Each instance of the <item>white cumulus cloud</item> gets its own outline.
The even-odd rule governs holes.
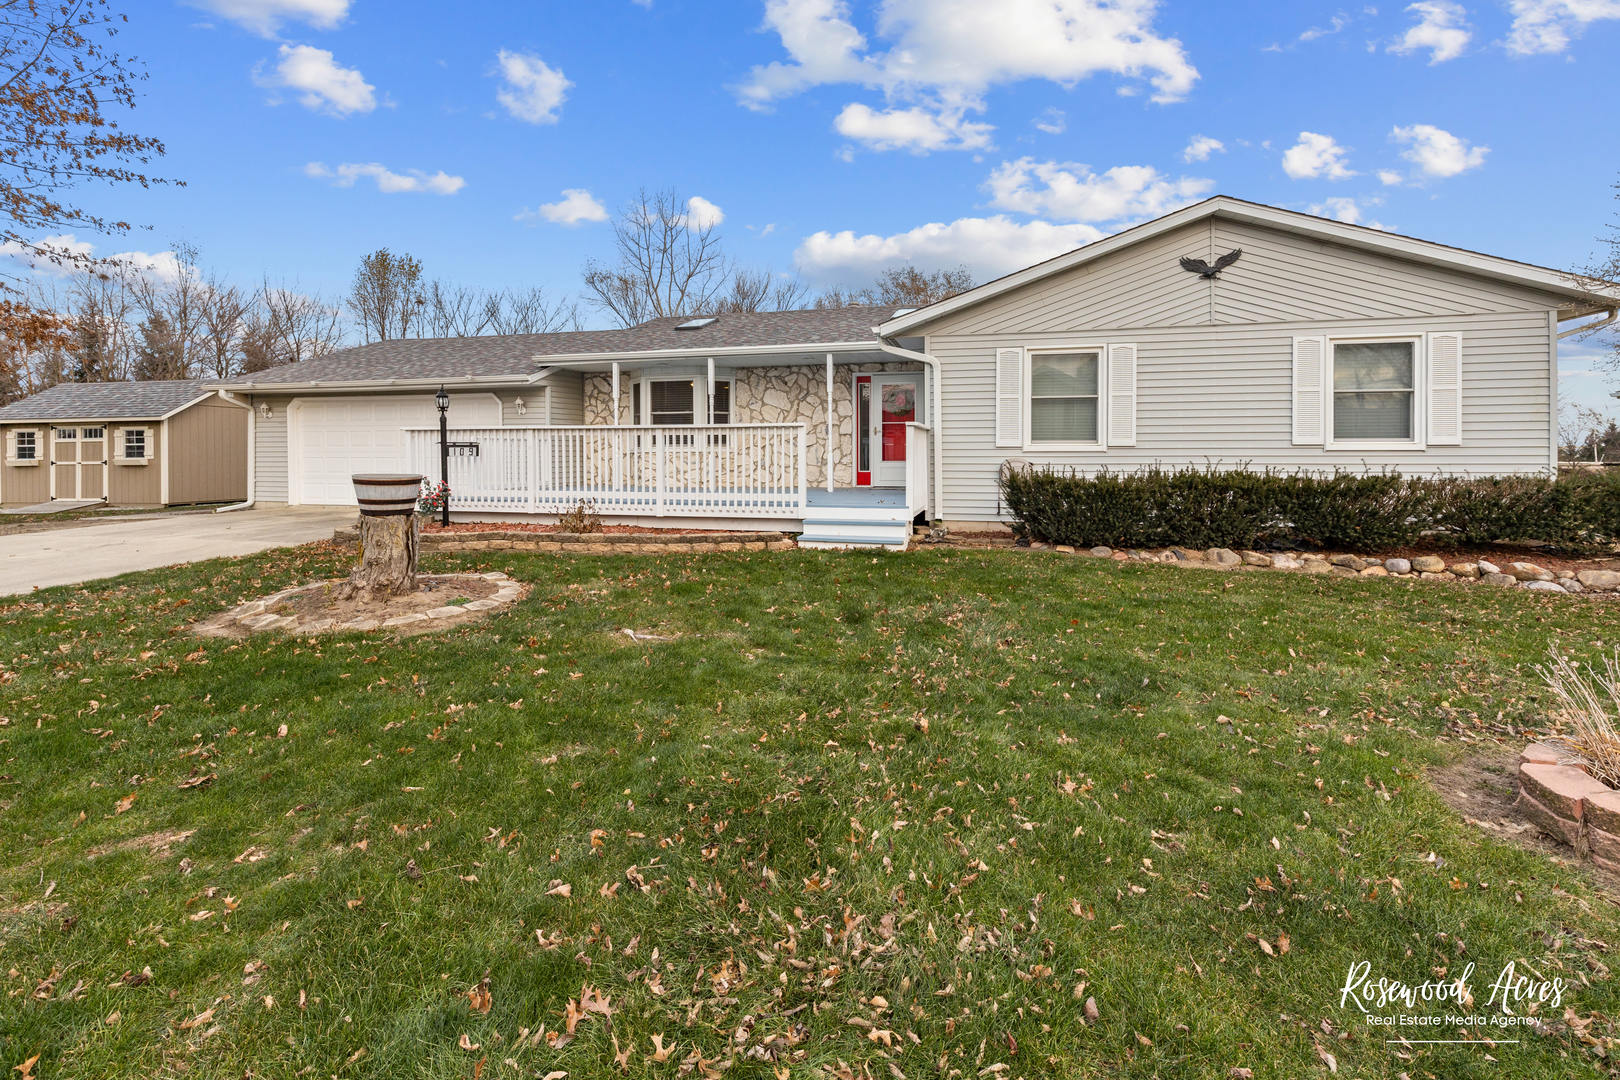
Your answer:
[[[1508,51],[1522,55],[1562,53],[1590,23],[1601,20],[1620,19],[1620,0],[1508,0],[1513,19],[1507,42]]]
[[[538,218],[555,223],[569,226],[606,221],[609,216],[607,209],[587,189],[579,188],[562,189],[562,198],[555,202],[542,204],[535,210],[521,210],[513,220],[528,221]]]
[[[99,258],[98,271],[147,279],[155,283],[172,283],[184,276],[196,277],[196,269],[173,250],[150,252],[135,250],[117,252],[104,256],[95,256],[95,244],[69,232],[41,237],[29,246],[11,240],[0,244],[0,258],[15,260],[42,275],[63,277],[79,272],[87,258]]]
[[[964,217],[948,223],[928,223],[904,232],[886,235],[820,231],[806,238],[795,251],[795,265],[802,274],[818,282],[868,282],[879,270],[901,263],[910,263],[928,271],[966,264],[980,280],[1000,275],[1066,252],[1101,238],[1104,232],[1088,224],[1056,224],[1042,221],[1018,222],[1002,214],[989,217]]]
[[[845,107],[835,120],[834,127],[841,134],[876,150],[903,149],[918,153],[946,149],[974,150],[989,147],[993,125],[965,120],[961,110],[933,111],[922,107],[894,108],[878,111],[858,102]]]
[[[1193,136],[1182,154],[1183,161],[1190,163],[1207,161],[1214,153],[1224,153],[1226,148],[1222,140],[1200,134]]]
[[[371,179],[380,193],[428,193],[440,195],[453,195],[466,185],[464,178],[440,171],[430,174],[421,170],[409,169],[402,173],[391,170],[379,163],[343,163],[331,168],[321,162],[311,162],[304,167],[305,174],[312,178],[329,180],[335,187],[353,187],[360,178]]]
[[[1033,121],[1035,127],[1042,132],[1049,134],[1061,134],[1066,130],[1067,120],[1064,110],[1054,107],[1049,107],[1038,117]]]
[[[1284,153],[1282,161],[1284,171],[1292,179],[1326,178],[1332,180],[1348,179],[1356,174],[1348,166],[1348,152],[1330,136],[1302,130],[1296,144]]]
[[[1465,8],[1452,0],[1421,0],[1408,6],[1406,10],[1417,18],[1417,22],[1406,31],[1403,36],[1389,46],[1389,51],[1403,55],[1425,49],[1430,50],[1430,65],[1438,64],[1461,56],[1472,37]]]
[[[1214,187],[1210,180],[1189,178],[1169,179],[1150,166],[1116,166],[1099,174],[1083,163],[1039,162],[1027,157],[1003,163],[993,171],[986,184],[995,208],[1071,222],[1101,223],[1155,217],[1198,200]]]
[[[1133,93],[1145,81],[1155,102],[1172,102],[1186,97],[1199,76],[1179,41],[1156,30],[1157,0],[881,0],[873,22],[874,43],[855,24],[846,0],[766,0],[765,27],[779,37],[788,59],[754,67],[736,91],[742,104],[764,110],[780,99],[820,85],[855,85],[883,92],[887,108],[844,109],[842,123],[865,128],[888,124],[871,142],[894,148],[927,151],[935,140],[950,148],[986,142],[990,126],[961,121],[965,111],[982,111],[986,93],[993,87],[1037,78],[1068,87],[1095,74],[1113,74],[1127,81],[1121,93]]]
[[[1488,147],[1472,145],[1466,140],[1433,125],[1417,124],[1393,129],[1391,136],[1395,141],[1406,146],[1401,156],[1413,163],[1423,175],[1440,178],[1451,177],[1482,165],[1489,151]]]
[[[1307,212],[1317,216],[1326,217],[1349,224],[1357,224],[1384,231],[1384,226],[1376,221],[1366,220],[1366,212],[1372,207],[1380,204],[1382,200],[1376,197],[1367,198],[1359,201],[1349,197],[1328,197],[1320,203],[1309,206]]]
[[[536,55],[503,50],[498,51],[497,62],[503,83],[496,95],[499,103],[515,118],[531,124],[551,124],[558,122],[560,109],[572,84],[559,69],[552,68]]]
[[[304,23],[316,29],[333,29],[347,17],[351,0],[186,0],[190,5],[213,13],[266,37],[274,37],[284,21]]]
[[[724,221],[725,215],[720,207],[702,196],[694,195],[689,198],[687,205],[686,224],[689,229],[697,231],[718,226]]]
[[[374,86],[366,82],[360,70],[340,66],[331,51],[308,46],[282,44],[279,49],[279,60],[272,75],[258,79],[262,84],[294,92],[305,107],[338,115],[371,112],[377,103]]]

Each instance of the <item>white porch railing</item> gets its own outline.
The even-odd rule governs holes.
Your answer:
[[[589,502],[602,515],[771,517],[800,518],[806,503],[806,427],[802,424],[734,424],[727,425],[458,428],[449,430],[450,453],[448,473],[452,510],[527,513],[563,513]],[[406,428],[410,468],[436,480],[440,473],[439,431],[435,428]]]
[[[911,517],[929,511],[932,499],[931,488],[931,468],[932,464],[931,441],[931,431],[928,425],[909,422],[906,426],[906,447],[907,461],[906,492],[908,513]]]

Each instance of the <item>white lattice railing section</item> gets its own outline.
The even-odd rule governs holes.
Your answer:
[[[687,426],[612,426],[451,429],[448,475],[452,510],[563,513],[589,502],[602,515],[681,516],[802,517],[806,498],[806,427],[802,424],[738,424]],[[436,481],[441,472],[438,429],[407,428],[410,468]]]
[[[906,427],[907,474],[906,485],[908,513],[913,516],[930,510],[931,494],[931,471],[932,459],[931,430],[926,424],[910,423]]]

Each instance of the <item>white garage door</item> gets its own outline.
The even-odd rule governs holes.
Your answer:
[[[407,468],[405,427],[437,427],[438,417],[431,393],[423,395],[297,399],[289,409],[291,430],[290,463],[290,501],[304,504],[355,505],[351,474],[364,471],[401,472]],[[455,427],[499,426],[501,418],[500,402],[491,394],[452,395],[449,415]]]

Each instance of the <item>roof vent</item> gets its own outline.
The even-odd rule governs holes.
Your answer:
[[[676,326],[675,330],[694,330],[703,328],[709,326],[717,321],[717,317],[704,317],[691,319]]]

